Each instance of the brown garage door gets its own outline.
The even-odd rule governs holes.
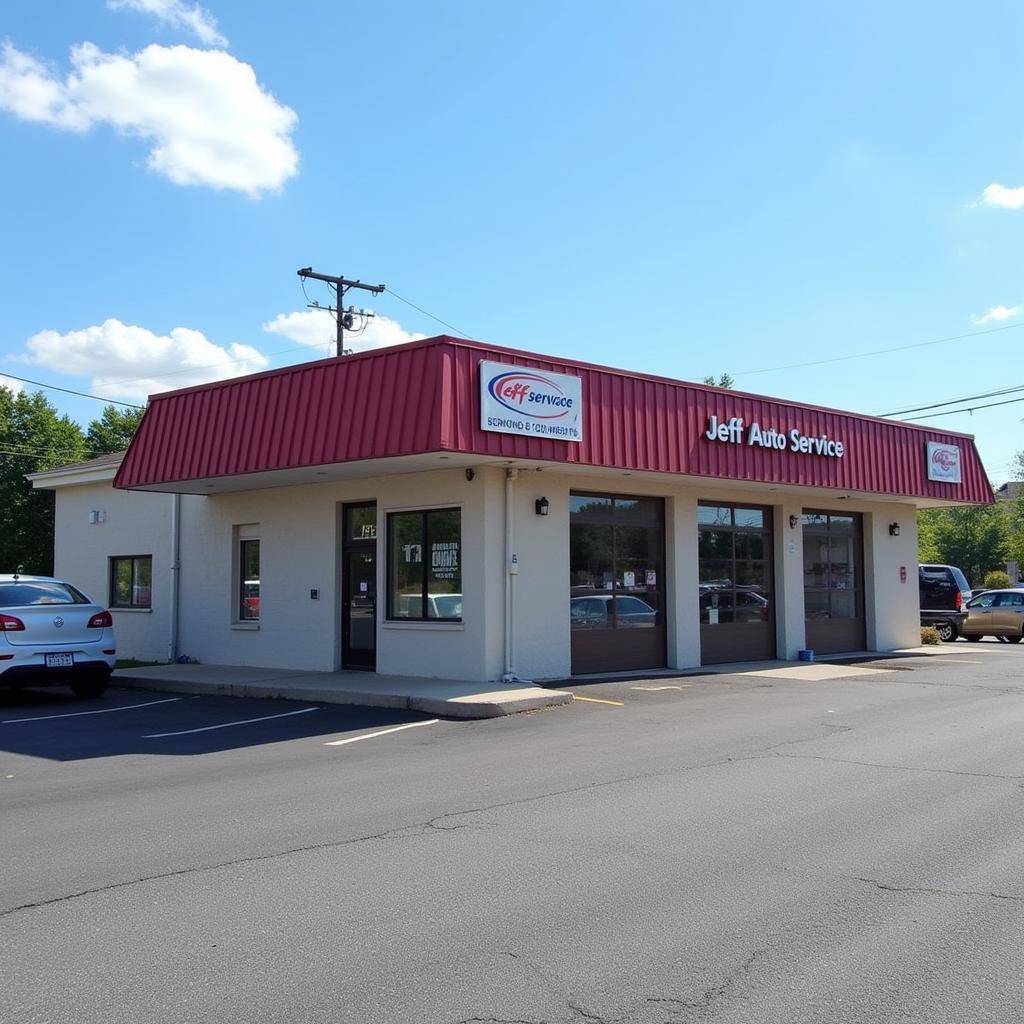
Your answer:
[[[770,508],[702,502],[698,506],[699,602],[700,612],[701,660],[703,664],[770,659],[775,657],[776,648],[773,600],[772,545],[772,517]]]
[[[862,650],[866,647],[866,624],[864,611],[862,517],[858,514],[807,510],[803,515],[804,592],[807,648],[820,653],[835,653]]]

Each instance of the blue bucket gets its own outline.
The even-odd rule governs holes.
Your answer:
[[[809,649],[804,649],[797,652],[799,660],[803,662],[814,662],[814,651]]]

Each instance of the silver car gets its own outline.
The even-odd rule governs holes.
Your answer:
[[[1019,643],[1024,637],[1024,589],[1001,589],[986,591],[971,599],[966,605],[967,617],[961,628],[962,635],[973,642],[987,635],[994,636],[1004,642]]]
[[[69,685],[77,697],[92,698],[101,696],[106,689],[115,663],[116,647],[112,618],[109,611],[94,603],[69,583],[50,577],[0,574],[0,688],[42,685]]]

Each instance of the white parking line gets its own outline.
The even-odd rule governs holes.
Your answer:
[[[129,710],[183,700],[181,697],[164,699],[133,705],[108,708],[90,711],[60,714],[36,717],[5,720],[0,721],[0,724],[14,724],[22,722],[32,722],[71,717],[75,717]]]
[[[185,730],[156,734],[148,734],[141,738],[161,738],[178,736],[214,730],[255,723],[297,715],[319,710],[319,707],[310,707],[281,714],[231,722]]]
[[[634,690],[653,692],[672,690],[680,690],[684,688],[688,688],[692,686],[692,684],[684,684],[680,685],[641,686],[635,686],[631,688]]]
[[[425,721],[409,723],[382,730],[376,732],[334,741],[325,742],[324,745],[331,746],[336,746],[343,745],[358,741],[377,737],[412,728],[433,724],[437,724],[440,720],[434,719]]]

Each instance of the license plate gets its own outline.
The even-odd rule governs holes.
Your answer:
[[[49,653],[44,655],[46,668],[60,668],[73,667],[73,654],[69,652],[67,653]]]

